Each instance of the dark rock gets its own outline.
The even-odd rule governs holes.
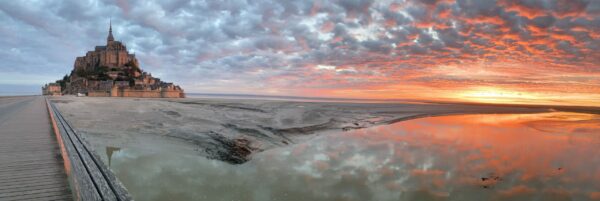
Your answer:
[[[231,139],[227,138],[220,134],[215,132],[211,132],[207,135],[217,142],[216,146],[208,147],[204,150],[209,154],[209,158],[221,160],[233,164],[241,164],[246,162],[249,160],[248,156],[252,154],[252,152],[258,150],[250,146],[250,141],[246,139]]]

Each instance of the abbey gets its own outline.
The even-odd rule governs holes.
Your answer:
[[[141,69],[135,55],[128,52],[126,47],[121,41],[115,41],[112,32],[112,22],[109,26],[109,32],[106,46],[96,46],[93,51],[88,51],[85,56],[77,57],[74,63],[74,67],[70,74],[55,83],[50,83],[43,88],[44,95],[56,95],[56,86],[59,86],[58,90],[63,94],[84,94],[88,96],[131,97],[164,98],[181,98],[185,97],[184,91],[178,86],[171,83],[164,82]],[[48,86],[54,86],[50,89]]]
[[[94,51],[88,51],[86,56],[76,58],[74,66],[74,71],[94,71],[98,67],[119,68],[135,66],[138,66],[138,62],[134,55],[128,53],[126,46],[119,41],[115,41],[112,34],[112,27],[110,24],[109,29],[109,34],[107,38],[107,42],[106,46],[96,46]]]

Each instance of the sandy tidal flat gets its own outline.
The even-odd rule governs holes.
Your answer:
[[[103,150],[107,147],[125,147],[166,150],[177,153],[200,155],[236,164],[243,163],[250,159],[253,153],[277,147],[303,142],[315,136],[333,132],[340,132],[385,124],[389,124],[404,120],[422,117],[455,114],[526,113],[547,112],[548,108],[528,108],[508,106],[488,106],[482,105],[395,103],[343,103],[321,102],[301,102],[258,100],[214,99],[201,99],[197,98],[173,99],[101,98],[65,96],[51,98],[60,111],[83,137],[99,150]]]

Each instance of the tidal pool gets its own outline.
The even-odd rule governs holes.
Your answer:
[[[359,201],[374,200],[462,200],[600,200],[600,115],[555,112],[536,114],[506,114],[462,115],[424,118],[364,129],[319,136],[305,143],[269,150],[255,155],[251,161],[241,165],[233,165],[199,156],[170,153],[168,149],[163,151],[107,147],[105,159],[136,200],[204,200],[215,201],[248,200],[253,201],[276,200],[355,200]]]

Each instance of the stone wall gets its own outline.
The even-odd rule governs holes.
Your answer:
[[[88,94],[89,97],[109,97],[112,95],[108,92],[104,91],[89,91]]]
[[[119,90],[119,92],[118,96],[123,97],[131,97],[150,98],[162,98],[162,95],[160,91],[156,90],[137,90],[125,89],[121,89],[123,90]]]
[[[90,97],[126,97],[149,98],[184,98],[185,96],[182,91],[172,90],[145,90],[123,89],[119,89],[115,87],[110,91],[89,91],[87,95]]]
[[[161,94],[162,98],[185,98],[185,96],[183,92],[179,91],[162,91]]]
[[[46,85],[42,87],[42,94],[44,95],[57,96],[61,96],[62,94],[61,87],[59,84],[55,83],[50,83],[52,84],[46,84]]]

